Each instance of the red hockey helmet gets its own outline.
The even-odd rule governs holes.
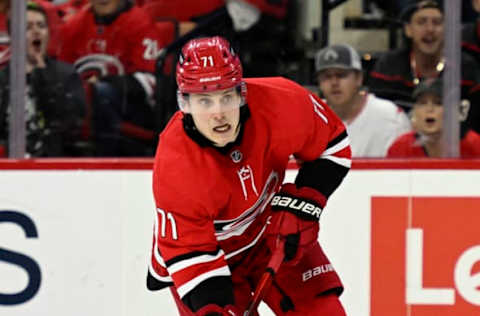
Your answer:
[[[241,84],[243,72],[240,60],[238,56],[233,50],[227,40],[218,36],[212,37],[194,39],[185,44],[180,55],[176,70],[176,77],[178,88],[180,93],[192,93],[207,92],[231,88]]]

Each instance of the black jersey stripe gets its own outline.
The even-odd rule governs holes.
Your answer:
[[[327,144],[327,149],[332,147],[339,143],[343,140],[348,137],[346,130],[344,130],[344,131],[332,140]]]
[[[166,266],[169,267],[179,262],[197,257],[205,255],[213,256],[217,256],[221,250],[219,246],[215,251],[195,251],[183,254],[175,257],[167,261],[165,261]]]

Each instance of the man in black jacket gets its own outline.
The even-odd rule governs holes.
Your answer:
[[[443,54],[444,40],[444,18],[442,6],[437,1],[425,0],[413,3],[405,9],[402,15],[404,23],[404,30],[407,41],[406,47],[385,53],[376,63],[368,78],[367,85],[371,91],[380,97],[390,99],[408,111],[412,101],[411,96],[414,89],[422,80],[431,79],[442,76],[443,70],[451,65],[445,59]],[[480,131],[480,119],[478,115],[480,106],[479,102],[480,94],[479,79],[480,69],[474,58],[462,53],[461,60],[461,99],[467,99],[471,104],[470,115],[468,119],[470,125],[476,130]]]
[[[49,58],[46,54],[49,32],[46,13],[40,5],[30,1],[27,5],[26,24],[27,55],[26,62],[26,71],[27,79],[25,112],[26,130],[26,156],[31,157],[78,156],[88,154],[82,151],[80,134],[85,112],[85,95],[81,80],[73,66]],[[4,153],[8,154],[8,130],[11,111],[9,97],[10,92],[9,75],[9,65],[0,72],[0,147],[4,147]]]
[[[462,50],[467,53],[468,53],[474,58],[478,61],[480,61],[480,19],[477,18],[476,22],[468,23],[464,24],[462,28]],[[480,0],[471,0],[472,5],[474,13],[478,16],[478,13],[480,13]]]

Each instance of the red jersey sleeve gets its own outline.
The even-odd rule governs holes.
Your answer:
[[[258,78],[246,79],[248,104],[254,109],[268,127],[270,137],[269,146],[275,154],[281,157],[288,157],[292,155],[301,162],[299,171],[295,180],[296,187],[310,187],[322,195],[319,200],[326,201],[332,192],[340,185],[351,166],[351,149],[345,126],[338,116],[320,99],[313,93],[293,81],[279,77],[272,78]]]
[[[297,105],[301,110],[299,119],[304,123],[298,125],[302,127],[304,134],[303,142],[299,143],[300,147],[295,152],[295,156],[304,161],[311,161],[319,158],[323,159],[327,159],[344,166],[350,168],[351,162],[351,155],[350,144],[345,126],[338,116],[334,113],[326,103],[313,94],[309,94],[303,105]]]
[[[291,81],[283,79],[274,79],[273,84],[278,87],[276,92],[279,96],[274,107],[279,109],[274,113],[279,113],[275,119],[277,121],[275,129],[279,131],[280,138],[276,142],[283,145],[287,153],[294,155],[300,162],[300,167],[295,182],[298,187],[309,187],[315,189],[321,196],[319,200],[327,201],[329,197],[341,183],[351,167],[351,152],[349,139],[344,125],[340,118],[331,110],[329,106],[313,93]]]
[[[61,60],[71,64],[75,64],[74,63],[76,59],[75,51],[75,47],[72,45],[67,45],[67,43],[72,43],[72,39],[74,34],[73,29],[73,22],[69,23],[65,23],[60,26],[59,31],[60,35],[61,43],[59,50],[58,58]]]
[[[298,187],[308,187],[316,190],[319,195],[319,201],[323,201],[320,206],[323,209],[329,197],[337,188],[341,183],[351,167],[351,151],[349,139],[344,125],[337,115],[323,102],[313,94],[309,94],[305,109],[305,114],[302,120],[305,123],[301,125],[305,136],[300,144],[299,150],[295,151],[295,156],[302,160],[295,182]]]
[[[212,217],[202,204],[193,200],[202,201],[201,197],[190,198],[186,195],[164,185],[160,187],[156,185],[159,174],[154,168],[154,184],[153,189],[157,207],[155,216],[153,245],[149,277],[155,278],[158,288],[169,285],[173,281],[181,299],[203,281],[214,277],[231,275],[229,268],[225,259],[225,253],[219,246],[215,236],[215,231]],[[163,197],[176,196],[176,201]],[[160,204],[163,208],[158,207]]]

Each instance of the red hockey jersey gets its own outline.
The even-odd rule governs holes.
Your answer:
[[[95,68],[99,71],[109,74],[119,74],[123,72],[129,74],[136,72],[154,72],[156,58],[160,49],[173,40],[173,27],[171,32],[159,32],[153,19],[142,9],[134,5],[129,9],[123,12],[109,24],[96,24],[92,8],[81,10],[64,24],[61,31],[63,44],[61,48],[59,58],[70,63],[76,63],[77,68],[91,70]]]
[[[148,273],[164,286],[171,285],[172,279],[180,296],[184,296],[203,281],[213,277],[230,275],[229,264],[234,264],[243,254],[256,245],[264,232],[267,218],[271,212],[267,205],[282,183],[289,158],[291,154],[303,161],[311,161],[321,158],[334,162],[335,167],[349,169],[351,153],[344,125],[328,106],[315,96],[300,86],[284,78],[245,79],[247,86],[247,102],[251,115],[244,124],[241,142],[224,154],[210,146],[202,147],[185,134],[182,124],[182,113],[177,112],[161,135],[155,159],[153,178],[153,190],[157,208],[156,213],[152,255]],[[326,174],[334,176],[335,171],[325,170]],[[318,181],[329,181],[332,179],[318,179]]]
[[[177,0],[173,1],[169,0],[151,0],[149,1],[143,1],[144,3],[139,5],[144,7],[152,16],[168,18],[173,18],[180,22],[190,21],[195,18],[209,14],[225,5],[225,0],[211,0],[207,1],[189,0]]]
[[[60,28],[63,22],[59,15],[59,11],[55,5],[49,1],[43,0],[34,0],[43,7],[47,15],[49,31],[49,40],[47,50],[47,54],[51,57],[57,57],[60,47]]]
[[[410,132],[399,137],[390,147],[387,154],[387,158],[425,158],[429,156],[419,138],[418,134],[414,132]],[[480,135],[470,129],[460,142],[460,156],[463,158],[480,158]]]

